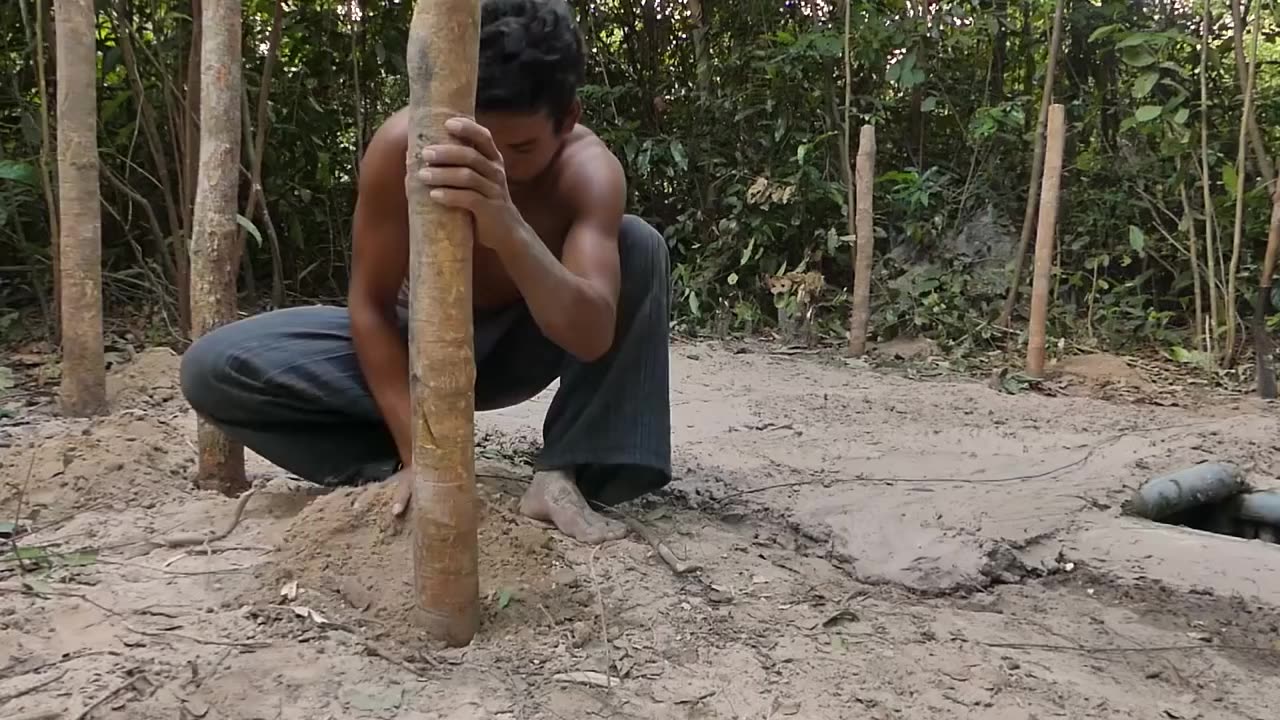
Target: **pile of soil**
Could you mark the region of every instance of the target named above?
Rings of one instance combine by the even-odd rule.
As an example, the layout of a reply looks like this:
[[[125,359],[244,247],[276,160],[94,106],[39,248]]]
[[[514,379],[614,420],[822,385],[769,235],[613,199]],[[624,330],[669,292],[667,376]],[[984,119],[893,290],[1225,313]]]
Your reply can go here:
[[[260,573],[268,601],[309,607],[334,620],[353,623],[372,621],[375,626],[400,629],[414,627],[413,561],[411,520],[394,520],[389,512],[396,488],[388,482],[339,490],[318,498],[296,516],[286,530],[276,559]],[[559,538],[551,531],[515,513],[516,499],[482,485],[480,489],[479,559],[482,624],[478,640],[504,634],[506,629],[536,626],[551,618],[558,622],[589,611],[592,595],[579,587],[576,575],[565,561]],[[282,589],[296,586],[297,593],[293,601],[280,596]]]

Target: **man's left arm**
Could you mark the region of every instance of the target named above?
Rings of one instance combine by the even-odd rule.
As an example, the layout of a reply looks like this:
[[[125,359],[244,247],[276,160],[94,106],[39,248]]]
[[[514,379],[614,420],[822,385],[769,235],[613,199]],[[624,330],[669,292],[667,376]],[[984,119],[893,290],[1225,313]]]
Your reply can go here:
[[[624,170],[613,155],[602,153],[601,158],[574,175],[564,195],[575,199],[574,218],[567,233],[560,259],[556,258],[527,223],[522,223],[515,240],[504,244],[499,250],[504,265],[519,288],[537,325],[549,339],[580,360],[590,363],[606,354],[613,344],[621,276],[618,237],[625,208],[626,188]]]

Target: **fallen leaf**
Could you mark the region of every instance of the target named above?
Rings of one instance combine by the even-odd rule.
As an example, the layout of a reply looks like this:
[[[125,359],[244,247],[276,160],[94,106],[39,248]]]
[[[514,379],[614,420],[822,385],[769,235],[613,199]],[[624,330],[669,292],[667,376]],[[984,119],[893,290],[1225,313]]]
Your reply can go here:
[[[291,606],[292,611],[299,616],[310,620],[321,625],[330,623],[325,617],[316,611],[308,607],[302,606]]]
[[[280,590],[279,595],[290,601],[295,600],[298,594],[298,584],[296,580],[284,584]]]
[[[614,677],[608,676],[602,673],[591,671],[576,671],[574,672],[561,673],[551,676],[553,681],[587,685],[606,688],[615,686],[619,684],[620,680]]]
[[[511,590],[507,589],[502,589],[499,594],[497,604],[500,609],[505,609],[511,602],[513,594]]]

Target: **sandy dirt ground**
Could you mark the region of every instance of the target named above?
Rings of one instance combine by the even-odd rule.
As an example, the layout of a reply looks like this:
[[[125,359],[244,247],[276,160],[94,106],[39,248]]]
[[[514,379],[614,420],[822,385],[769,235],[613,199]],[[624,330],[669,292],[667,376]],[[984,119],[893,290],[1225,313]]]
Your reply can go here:
[[[1073,362],[1045,393],[1016,393],[935,371],[877,369],[836,357],[707,343],[674,348],[673,407],[677,479],[666,492],[623,508],[697,570],[677,575],[637,536],[591,549],[514,513],[551,390],[526,405],[478,417],[483,629],[465,650],[430,649],[411,624],[411,558],[407,531],[387,518],[388,488],[376,485],[322,493],[251,456],[255,492],[232,536],[203,547],[167,548],[153,541],[168,532],[222,529],[236,501],[190,489],[195,421],[177,392],[176,356],[150,349],[111,371],[112,415],[87,421],[61,418],[32,399],[11,401],[0,429],[0,517],[29,525],[0,564],[0,718],[238,719],[729,718],[1273,718],[1280,703],[1280,547],[1123,518],[1119,503],[1146,478],[1209,458],[1238,463],[1259,487],[1272,485],[1279,425],[1273,408],[1247,399],[1200,401],[1192,388],[1158,387],[1123,361]]]

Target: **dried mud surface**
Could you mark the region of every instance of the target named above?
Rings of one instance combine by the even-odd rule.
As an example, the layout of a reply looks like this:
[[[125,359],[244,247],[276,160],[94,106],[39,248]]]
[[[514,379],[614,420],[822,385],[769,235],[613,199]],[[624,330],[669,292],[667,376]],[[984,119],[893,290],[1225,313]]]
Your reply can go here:
[[[942,379],[921,382],[833,359],[701,345],[676,347],[673,395],[678,478],[669,491],[626,508],[702,571],[677,577],[637,537],[588,548],[515,515],[524,466],[550,392],[522,407],[480,417],[482,631],[468,648],[441,651],[420,640],[412,621],[408,533],[386,513],[390,488],[377,485],[320,493],[251,456],[250,475],[258,489],[234,535],[209,547],[161,548],[147,541],[159,533],[223,528],[235,501],[189,489],[194,421],[176,392],[176,358],[164,350],[145,351],[111,373],[112,415],[77,421],[25,402],[0,429],[0,519],[20,515],[33,531],[17,540],[27,573],[10,556],[0,563],[0,720],[43,709],[71,719],[98,702],[87,718],[382,718],[470,720],[476,718],[1271,718],[1280,698],[1280,615],[1274,605],[1277,546],[1140,523],[1118,516],[1126,490],[1153,474],[1211,457],[1239,463],[1263,486],[1276,463],[1274,410],[1248,400],[1210,404],[1099,400],[1110,388],[1143,389],[1141,378],[1099,379],[1098,362],[1060,397],[1000,392],[982,383]]]

